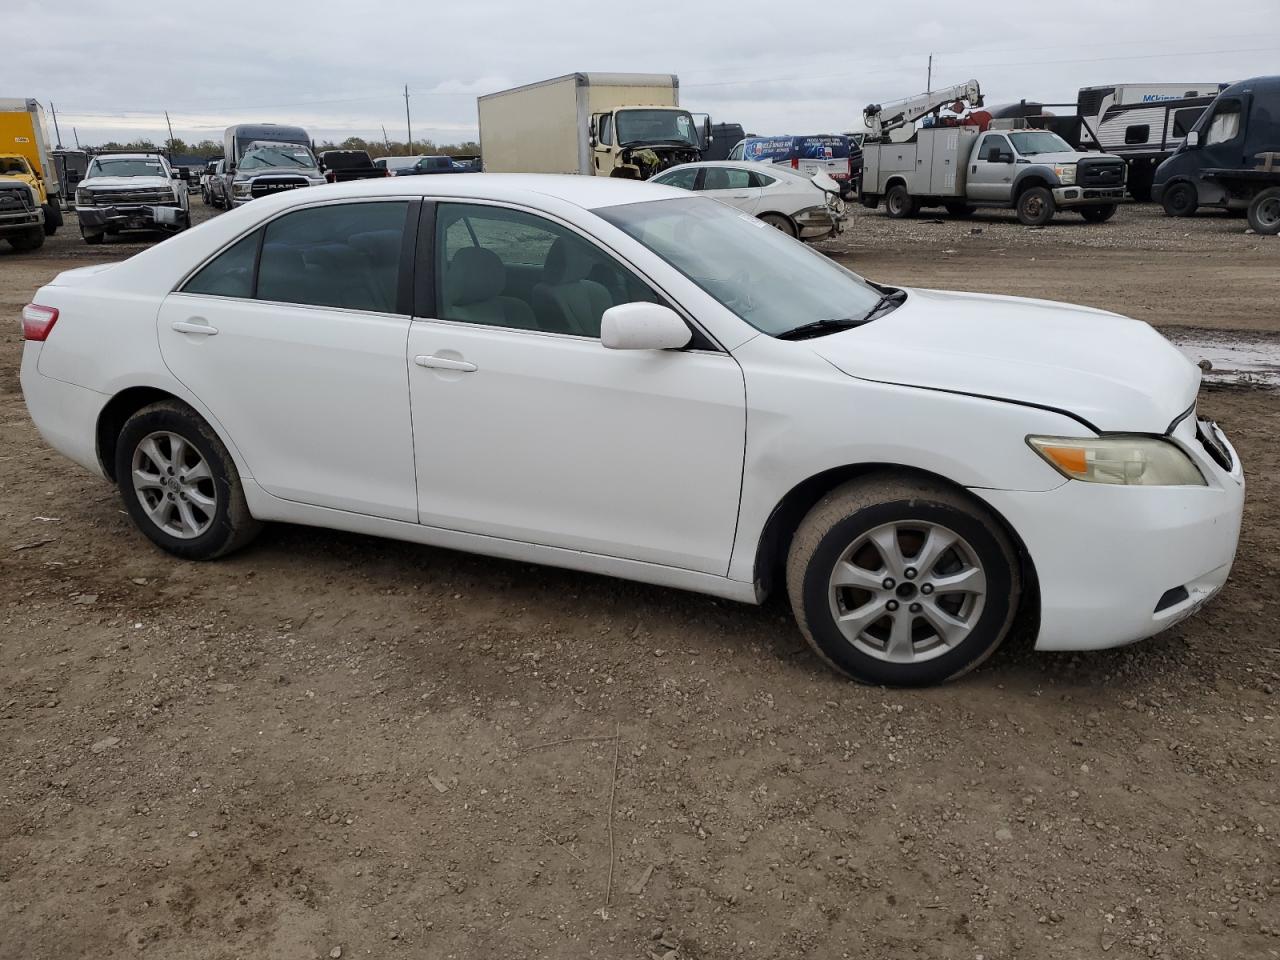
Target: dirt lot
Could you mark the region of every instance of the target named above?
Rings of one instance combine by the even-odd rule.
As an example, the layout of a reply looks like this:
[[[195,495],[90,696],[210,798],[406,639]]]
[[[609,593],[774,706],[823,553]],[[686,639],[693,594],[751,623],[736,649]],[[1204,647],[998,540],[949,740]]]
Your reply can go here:
[[[804,648],[782,602],[759,609],[616,581],[312,529],[273,526],[252,549],[219,564],[185,565],[155,551],[127,522],[113,489],[54,456],[35,435],[20,397],[16,322],[0,342],[0,957],[36,960],[76,957],[322,957],[885,958],[1280,957],[1280,479],[1280,396],[1254,387],[1206,388],[1201,408],[1224,424],[1245,461],[1251,490],[1236,572],[1223,594],[1194,620],[1130,649],[1086,655],[1036,655],[1013,642],[975,675],[941,689],[906,693],[858,686],[833,677]],[[1280,338],[1280,240],[1244,235],[1244,221],[1217,216],[1170,223],[1147,208],[1129,208],[1104,227],[1065,217],[1060,226],[1029,231],[1001,213],[963,223],[895,222],[861,212],[831,251],[877,280],[1071,299],[1127,312],[1167,328],[1203,327],[1270,343]],[[13,318],[39,284],[62,269],[130,254],[134,243],[88,248],[66,230],[34,256],[0,252],[0,313]]]

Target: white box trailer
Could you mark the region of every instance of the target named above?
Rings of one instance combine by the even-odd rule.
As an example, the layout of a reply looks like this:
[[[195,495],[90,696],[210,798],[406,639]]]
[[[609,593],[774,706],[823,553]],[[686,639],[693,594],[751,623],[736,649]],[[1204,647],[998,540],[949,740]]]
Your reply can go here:
[[[691,114],[679,107],[679,81],[676,75],[629,73],[575,73],[482,96],[477,101],[481,152],[485,171],[627,176],[643,179],[668,166],[700,159],[704,140]]]

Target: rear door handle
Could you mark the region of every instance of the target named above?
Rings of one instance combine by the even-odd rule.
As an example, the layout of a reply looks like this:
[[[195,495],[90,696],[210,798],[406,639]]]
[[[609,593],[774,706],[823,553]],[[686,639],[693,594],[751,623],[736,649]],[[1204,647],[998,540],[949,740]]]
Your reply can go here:
[[[468,373],[477,371],[478,368],[476,364],[468,361],[430,355],[419,355],[414,358],[415,364],[427,368],[449,370]]]
[[[181,333],[208,336],[217,335],[218,329],[207,323],[201,323],[185,321],[175,321],[170,325],[173,330]]]

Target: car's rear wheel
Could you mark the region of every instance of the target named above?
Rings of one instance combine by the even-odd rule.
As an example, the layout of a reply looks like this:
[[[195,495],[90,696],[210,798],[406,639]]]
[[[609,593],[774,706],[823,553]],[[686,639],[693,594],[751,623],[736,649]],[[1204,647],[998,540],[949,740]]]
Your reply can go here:
[[[888,190],[886,197],[886,212],[891,217],[900,219],[914,217],[919,209],[919,201],[912,196],[904,185],[896,184]]]
[[[119,435],[115,455],[115,475],[127,511],[141,531],[160,547],[183,559],[206,560],[225,555],[249,543],[262,526],[250,515],[237,470],[225,447],[206,422],[187,405],[176,401],[162,401],[141,409],[127,420]]]
[[[796,228],[790,219],[779,214],[769,213],[761,214],[759,219],[778,230],[793,238],[797,236]]]
[[[1186,181],[1177,181],[1166,188],[1163,193],[1161,199],[1162,206],[1166,214],[1173,217],[1188,217],[1194,215],[1198,207],[1198,192],[1194,184]]]
[[[44,229],[45,236],[51,236],[55,235],[57,230],[63,223],[63,219],[60,207],[56,202],[51,200],[50,202],[44,205],[45,218]]]
[[[993,516],[969,496],[925,480],[883,474],[850,482],[834,490],[810,510],[792,540],[787,559],[787,589],[800,630],[813,647],[834,669],[863,682],[896,686],[922,686],[956,678],[984,661],[1008,634],[1020,599],[1021,582],[1014,548]]]
[[[1030,226],[1044,226],[1052,220],[1055,213],[1055,203],[1051,191],[1044,187],[1031,187],[1023,192],[1018,198],[1016,206],[1017,217],[1022,224]]]
[[[1256,233],[1264,235],[1275,235],[1280,234],[1280,187],[1273,187],[1262,192],[1252,201],[1248,209],[1248,221],[1250,226]]]

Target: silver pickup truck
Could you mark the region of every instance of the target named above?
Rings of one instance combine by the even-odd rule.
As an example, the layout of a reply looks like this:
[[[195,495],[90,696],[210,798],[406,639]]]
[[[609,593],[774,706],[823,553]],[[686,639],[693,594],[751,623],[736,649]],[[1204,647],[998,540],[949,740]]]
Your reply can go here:
[[[865,143],[861,202],[872,209],[884,201],[888,215],[899,218],[914,216],[922,207],[942,207],[953,217],[969,216],[979,206],[1014,209],[1021,223],[1035,227],[1049,223],[1059,209],[1075,210],[1090,222],[1100,223],[1109,219],[1124,196],[1125,162],[1115,155],[1074,151],[1061,137],[1049,131],[1000,129],[983,131],[967,126],[946,126],[919,129],[909,141]]]

